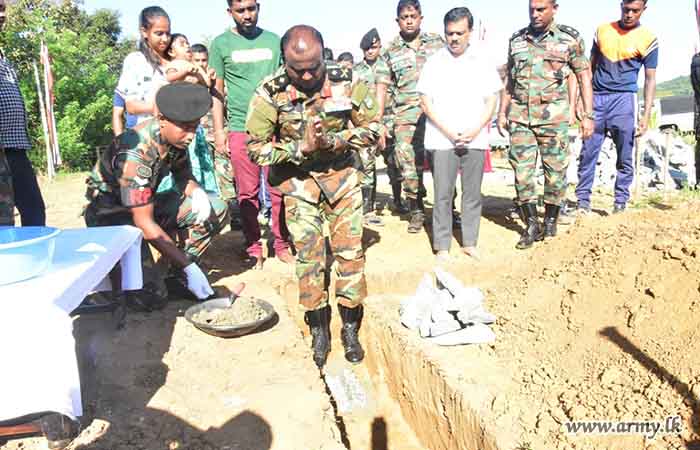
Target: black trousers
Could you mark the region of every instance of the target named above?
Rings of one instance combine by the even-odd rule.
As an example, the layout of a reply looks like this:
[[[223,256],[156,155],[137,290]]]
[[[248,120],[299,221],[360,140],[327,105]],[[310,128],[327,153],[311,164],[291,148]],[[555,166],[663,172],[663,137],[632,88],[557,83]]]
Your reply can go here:
[[[11,173],[14,192],[15,205],[20,214],[22,226],[45,226],[46,222],[45,207],[44,201],[41,194],[33,168],[27,154],[27,150],[7,148],[5,149],[7,158]]]

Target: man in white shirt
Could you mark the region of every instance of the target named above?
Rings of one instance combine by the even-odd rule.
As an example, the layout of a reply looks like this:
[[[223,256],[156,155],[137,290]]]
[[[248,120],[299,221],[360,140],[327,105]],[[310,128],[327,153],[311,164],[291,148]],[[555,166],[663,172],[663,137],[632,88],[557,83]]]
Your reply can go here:
[[[491,120],[497,103],[497,94],[503,87],[495,65],[485,53],[470,42],[474,19],[468,8],[460,7],[451,10],[445,15],[444,22],[447,45],[428,60],[424,68],[418,84],[422,107],[427,119],[425,141],[425,149],[433,151],[434,206],[433,211],[433,244],[439,262],[448,261],[452,235],[452,202],[458,170],[461,169],[462,197],[461,224],[463,252],[478,260],[477,245],[481,213],[481,186],[485,156],[488,145],[487,126]]]

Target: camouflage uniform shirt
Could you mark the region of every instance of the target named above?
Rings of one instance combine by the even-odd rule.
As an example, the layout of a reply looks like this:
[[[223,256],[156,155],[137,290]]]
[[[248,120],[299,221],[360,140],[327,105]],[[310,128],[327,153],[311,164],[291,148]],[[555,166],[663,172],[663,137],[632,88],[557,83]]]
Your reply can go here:
[[[379,135],[380,125],[377,121],[377,103],[366,83],[362,81],[352,82],[352,70],[328,64],[326,79],[321,91],[310,97],[292,86],[283,66],[271,76],[262,81],[251,100],[246,126],[250,139],[248,146],[249,157],[257,164],[271,167],[269,178],[272,185],[277,187],[283,194],[313,203],[319,202],[322,194],[332,204],[358,187],[358,164],[357,153],[360,149],[374,145]],[[309,155],[302,154],[300,148],[307,124],[315,117],[320,118],[325,131],[335,138],[333,149],[321,150]]]
[[[157,188],[163,178],[172,173],[177,189],[183,193],[188,182],[193,179],[187,151],[163,143],[160,137],[158,122],[153,118],[136,127],[118,136],[101,156],[87,180],[87,198],[91,203],[95,203],[100,214],[126,213],[131,208],[145,205],[153,202]],[[158,150],[167,145],[167,154],[162,158]]]
[[[590,65],[585,53],[585,46],[577,31],[570,27],[553,23],[546,31],[537,36],[530,27],[522,29],[512,36],[509,43],[508,62],[507,68],[509,77],[508,91],[512,97],[508,118],[511,122],[534,126],[556,124],[569,121],[569,109],[567,79],[572,72],[576,74],[588,69]]]
[[[372,95],[376,96],[377,73],[384,75],[390,72],[385,60],[382,58],[378,58],[373,65],[369,65],[364,59],[353,67],[353,76],[355,80],[363,80],[368,86]],[[393,111],[392,107],[393,97],[393,86],[389,85],[387,89],[385,104],[384,115],[382,121],[385,127],[390,131],[393,126]]]
[[[391,41],[382,56],[386,63],[386,70],[376,70],[376,82],[389,85],[394,87],[392,108],[396,125],[415,124],[422,113],[420,102],[420,97],[416,89],[422,68],[426,60],[445,45],[443,38],[438,34],[421,32],[418,37],[419,45],[416,51],[400,36]]]

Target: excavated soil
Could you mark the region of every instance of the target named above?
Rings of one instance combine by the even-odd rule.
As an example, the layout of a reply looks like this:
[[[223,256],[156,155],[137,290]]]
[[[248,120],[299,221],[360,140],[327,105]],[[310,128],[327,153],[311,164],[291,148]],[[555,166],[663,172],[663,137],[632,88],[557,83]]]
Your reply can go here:
[[[498,339],[493,345],[440,348],[428,344],[398,323],[398,304],[402,297],[414,291],[422,275],[434,266],[428,233],[407,236],[403,221],[384,210],[385,226],[365,230],[369,292],[362,336],[368,355],[364,364],[350,367],[343,360],[335,311],[333,323],[333,350],[326,373],[320,374],[312,363],[300,312],[296,307],[292,268],[272,259],[258,272],[231,257],[241,250],[242,234],[231,231],[218,238],[204,260],[216,285],[230,287],[239,280],[248,282],[247,294],[272,302],[280,321],[241,339],[223,340],[203,334],[186,323],[181,313],[192,303],[174,302],[164,311],[148,315],[130,313],[125,331],[113,331],[109,316],[82,317],[75,322],[86,410],[85,429],[72,449],[118,450],[137,449],[353,449],[390,450],[449,449],[700,449],[700,371],[697,367],[700,291],[700,201],[692,194],[670,201],[646,200],[644,208],[613,217],[605,214],[613,199],[598,193],[593,204],[596,213],[560,230],[560,236],[524,252],[513,249],[521,228],[511,217],[512,173],[499,171],[486,177],[479,264],[458,253],[455,241],[449,270],[464,282],[484,289],[487,307],[500,318],[493,327]],[[661,420],[680,414],[685,430],[679,435],[660,436],[653,440],[642,437],[566,435],[561,424],[570,420]],[[83,177],[75,175],[44,187],[51,226],[82,227],[78,212],[82,201]],[[329,395],[324,377],[349,370],[355,374],[370,401],[360,410],[343,413]],[[5,450],[46,448],[41,439],[14,440],[0,447]]]
[[[494,345],[442,348],[430,345],[398,323],[399,300],[417,287],[420,273],[400,272],[377,276],[374,298],[368,299],[368,326],[371,366],[381,373],[407,421],[428,449],[700,449],[700,371],[697,367],[700,291],[700,203],[689,202],[662,209],[651,208],[618,216],[586,218],[571,226],[557,239],[510,258],[478,264],[457,260],[448,268],[466,283],[484,289],[488,308],[500,318],[493,328],[499,338]],[[592,437],[565,433],[564,422],[587,420],[664,422],[675,415],[681,418],[684,430],[679,434]]]

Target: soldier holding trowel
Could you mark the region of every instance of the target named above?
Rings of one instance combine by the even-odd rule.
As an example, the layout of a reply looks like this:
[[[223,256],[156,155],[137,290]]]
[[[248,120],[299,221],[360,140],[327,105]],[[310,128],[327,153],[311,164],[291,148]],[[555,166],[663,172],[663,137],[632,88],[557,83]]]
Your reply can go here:
[[[156,96],[157,116],[118,136],[98,161],[87,181],[87,198],[90,202],[84,211],[87,226],[134,225],[142,230],[146,242],[152,245],[175,267],[182,270],[187,289],[199,299],[205,299],[214,293],[205,274],[197,264],[213,238],[224,226],[228,211],[225,203],[217,198],[211,198],[193,179],[187,151],[202,117],[208,112],[212,104],[211,96],[205,87],[185,82],[179,82],[161,87]],[[140,309],[152,310],[164,306],[167,295],[161,274],[155,273],[149,249],[145,244],[141,251],[144,262],[144,289],[149,295],[132,299]],[[160,194],[156,190],[162,179],[170,172],[173,176],[177,189]],[[179,248],[169,234],[177,230],[185,232],[184,249]]]

